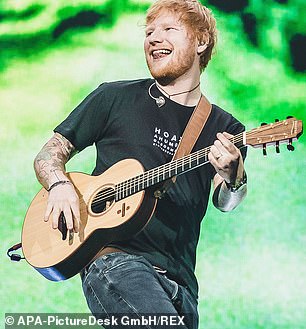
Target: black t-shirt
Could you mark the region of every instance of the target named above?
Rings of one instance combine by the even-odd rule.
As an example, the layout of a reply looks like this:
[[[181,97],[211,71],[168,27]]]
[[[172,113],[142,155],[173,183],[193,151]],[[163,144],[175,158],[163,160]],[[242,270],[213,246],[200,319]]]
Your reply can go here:
[[[148,89],[152,84],[151,93],[154,97],[162,96],[151,78],[138,80],[104,83],[91,93],[54,131],[59,133],[66,137],[75,147],[79,151],[90,145],[95,144],[97,151],[96,165],[93,171],[93,175],[98,175],[120,160],[128,158],[134,158],[141,162],[146,170],[151,169],[171,161],[176,148],[194,108],[181,105],[167,98],[165,105],[159,108],[153,98],[149,96]],[[216,170],[209,163],[203,166],[178,177],[176,183],[158,203],[153,216],[146,227],[138,234],[130,240],[117,242],[111,244],[127,252],[142,255],[154,265],[167,270],[169,277],[174,279],[179,283],[188,287],[192,294],[197,298],[198,286],[194,273],[196,256],[196,247],[199,239],[200,223],[206,212],[212,180]],[[213,144],[217,133],[226,131],[232,134],[237,134],[244,130],[244,126],[232,116],[217,106],[213,104],[212,111],[202,132],[193,150],[198,150]]]

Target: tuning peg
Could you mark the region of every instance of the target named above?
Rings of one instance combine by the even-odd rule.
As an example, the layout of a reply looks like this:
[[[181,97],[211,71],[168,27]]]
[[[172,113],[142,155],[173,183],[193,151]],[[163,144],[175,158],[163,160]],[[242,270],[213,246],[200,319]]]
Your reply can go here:
[[[268,124],[264,122],[260,124],[262,125],[260,126],[264,126]]]
[[[293,118],[293,116],[287,116],[287,119]]]
[[[290,138],[288,142],[287,149],[290,151],[294,151],[295,148],[294,147],[292,144],[292,139]]]
[[[275,122],[279,122],[280,120],[279,119],[275,119]]]
[[[263,156],[266,157],[267,156],[266,145],[267,144],[263,144]]]
[[[280,152],[279,143],[277,140],[276,145],[276,153],[279,154]]]

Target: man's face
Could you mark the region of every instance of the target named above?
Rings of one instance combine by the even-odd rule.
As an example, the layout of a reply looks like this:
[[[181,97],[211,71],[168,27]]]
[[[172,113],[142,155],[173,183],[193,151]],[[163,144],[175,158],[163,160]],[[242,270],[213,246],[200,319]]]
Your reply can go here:
[[[195,71],[199,68],[199,60],[197,55],[196,40],[187,33],[187,29],[179,20],[178,16],[168,11],[163,13],[147,25],[146,31],[146,35],[144,43],[144,48],[147,64],[152,76],[160,82],[170,82],[185,74],[185,75]]]

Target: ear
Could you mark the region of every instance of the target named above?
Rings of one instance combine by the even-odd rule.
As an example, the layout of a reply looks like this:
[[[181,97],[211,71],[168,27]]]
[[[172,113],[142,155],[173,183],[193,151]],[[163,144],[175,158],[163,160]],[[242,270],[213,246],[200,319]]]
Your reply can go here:
[[[206,49],[208,45],[206,44],[208,43],[201,42],[203,43],[199,43],[197,49],[197,51],[198,55],[201,55]]]

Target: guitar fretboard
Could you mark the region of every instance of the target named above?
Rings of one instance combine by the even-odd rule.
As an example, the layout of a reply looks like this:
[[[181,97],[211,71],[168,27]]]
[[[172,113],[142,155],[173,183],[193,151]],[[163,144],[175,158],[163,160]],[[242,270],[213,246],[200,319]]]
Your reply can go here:
[[[208,155],[210,151],[211,146],[205,148],[192,153],[183,157],[147,171],[142,174],[127,180],[120,183],[115,186],[115,200],[118,201],[138,192],[158,184],[171,178],[182,174],[208,163]],[[232,137],[230,140],[236,147],[240,148],[246,145],[244,143],[243,137],[245,133],[243,132]]]

